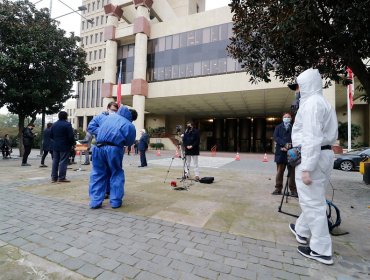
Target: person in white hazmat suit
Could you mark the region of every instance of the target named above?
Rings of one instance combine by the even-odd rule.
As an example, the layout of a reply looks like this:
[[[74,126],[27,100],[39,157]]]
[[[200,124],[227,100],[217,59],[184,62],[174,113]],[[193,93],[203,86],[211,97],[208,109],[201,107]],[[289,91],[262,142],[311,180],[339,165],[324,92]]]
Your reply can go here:
[[[299,201],[302,212],[295,224],[290,224],[289,227],[299,243],[310,246],[298,246],[298,252],[304,256],[318,261],[325,264],[332,264],[332,243],[328,227],[326,212],[326,187],[329,181],[331,171],[333,167],[333,160],[334,156],[331,146],[336,142],[338,131],[338,125],[335,111],[328,101],[323,97],[322,80],[321,75],[317,69],[308,69],[299,75],[297,79],[298,87],[300,94],[300,102],[299,107],[292,130],[292,142],[294,147],[301,146],[301,163],[295,168],[297,191],[298,191]]]

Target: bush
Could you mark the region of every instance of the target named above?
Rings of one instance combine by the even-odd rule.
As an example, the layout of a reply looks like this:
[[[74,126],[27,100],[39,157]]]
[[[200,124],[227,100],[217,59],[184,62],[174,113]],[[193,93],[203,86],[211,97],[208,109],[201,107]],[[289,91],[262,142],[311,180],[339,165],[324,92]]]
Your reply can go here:
[[[149,146],[153,149],[157,149],[155,150],[160,149],[164,149],[164,144],[162,143],[150,143]]]

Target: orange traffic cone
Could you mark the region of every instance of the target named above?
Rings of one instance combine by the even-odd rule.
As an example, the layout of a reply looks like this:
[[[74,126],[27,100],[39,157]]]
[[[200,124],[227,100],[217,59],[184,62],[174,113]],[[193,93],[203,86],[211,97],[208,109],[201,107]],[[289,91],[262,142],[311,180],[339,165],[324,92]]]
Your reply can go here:
[[[268,162],[267,154],[265,152],[263,159],[262,163],[263,162]]]
[[[76,151],[76,155],[79,156],[80,155],[80,151]]]
[[[161,156],[160,150],[157,150],[156,156]]]
[[[175,157],[177,158],[180,157],[178,149],[176,149]]]
[[[237,153],[235,159],[236,161],[240,161],[240,156],[238,152]]]

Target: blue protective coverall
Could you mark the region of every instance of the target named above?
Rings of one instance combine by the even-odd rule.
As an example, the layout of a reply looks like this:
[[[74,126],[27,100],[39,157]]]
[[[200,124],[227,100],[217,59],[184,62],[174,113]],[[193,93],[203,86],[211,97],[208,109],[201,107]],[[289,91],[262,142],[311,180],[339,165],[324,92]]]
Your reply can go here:
[[[124,152],[124,146],[128,146],[134,143],[136,135],[136,130],[134,126],[131,122],[132,119],[131,114],[127,107],[121,106],[117,113],[104,117],[104,121],[99,126],[96,141],[97,144],[92,153],[92,158],[93,164],[91,173],[89,186],[90,206],[92,208],[99,208],[104,200],[107,182],[109,181],[110,185],[110,204],[112,208],[119,208],[122,204],[122,199],[124,195],[124,184],[125,180],[124,176],[124,172],[122,168],[122,163]]]

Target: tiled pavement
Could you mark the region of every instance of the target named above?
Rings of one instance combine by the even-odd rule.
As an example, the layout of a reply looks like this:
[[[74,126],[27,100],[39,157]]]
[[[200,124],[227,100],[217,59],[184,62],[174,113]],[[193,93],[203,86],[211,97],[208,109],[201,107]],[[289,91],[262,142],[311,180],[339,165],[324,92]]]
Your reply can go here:
[[[44,276],[36,278],[10,277],[1,275],[3,262],[1,254],[2,249],[10,247],[19,248],[55,265],[76,272],[70,279],[81,279],[77,274],[96,279],[343,279],[369,279],[370,263],[363,261],[370,257],[347,254],[342,251],[343,247],[335,257],[335,264],[329,267],[301,257],[296,251],[296,247],[208,230],[156,219],[133,215],[108,209],[90,210],[82,203],[68,201],[61,199],[33,194],[19,189],[18,187],[49,183],[45,176],[38,173],[32,174],[32,169],[17,169],[18,175],[8,174],[0,180],[0,279],[12,280],[25,279],[57,279]],[[220,168],[229,161],[228,167],[251,171],[266,172],[262,167],[266,163],[259,163],[261,155],[250,155],[239,162],[230,162],[229,155],[224,154],[219,157],[211,159],[205,166]],[[167,159],[149,155],[150,163],[168,166],[172,154],[168,152]],[[128,167],[137,165],[137,159],[126,157],[124,163]],[[358,217],[368,218],[368,211],[357,207]],[[81,175],[69,173],[68,177],[74,181]],[[347,204],[341,204],[352,208],[353,201],[347,199]],[[1,174],[6,173],[6,165],[1,164]],[[357,192],[350,191],[341,195],[345,197],[352,192],[355,198]],[[10,183],[15,176],[19,181]],[[258,160],[249,161],[254,157]],[[36,162],[40,161],[35,157]]]
[[[132,215],[108,209],[90,210],[85,205],[51,197],[43,197],[18,190],[16,187],[46,182],[45,178],[37,180],[10,183],[0,183],[0,247],[10,244],[87,277],[101,280],[128,279],[331,279],[369,279],[370,265],[358,258],[337,256],[335,266],[327,266],[302,258],[296,251],[296,246],[289,246],[193,227],[155,219]]]

